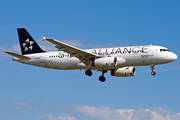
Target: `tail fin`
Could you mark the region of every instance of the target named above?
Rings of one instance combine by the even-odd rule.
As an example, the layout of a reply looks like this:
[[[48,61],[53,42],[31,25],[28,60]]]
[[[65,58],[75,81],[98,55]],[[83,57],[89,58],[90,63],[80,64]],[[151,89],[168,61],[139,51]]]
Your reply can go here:
[[[26,30],[25,28],[19,28],[17,29],[18,33],[19,39],[21,49],[22,55],[36,53],[46,52],[44,51],[43,51],[31,36]]]

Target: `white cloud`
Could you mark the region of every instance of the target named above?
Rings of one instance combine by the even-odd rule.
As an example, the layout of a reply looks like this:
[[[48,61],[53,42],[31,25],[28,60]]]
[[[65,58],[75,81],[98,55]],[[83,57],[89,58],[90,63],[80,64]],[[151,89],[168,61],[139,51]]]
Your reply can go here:
[[[166,107],[162,108],[160,107],[156,108],[152,107],[154,108],[150,108],[150,110],[156,113],[166,115],[166,114],[170,114],[170,110],[167,108]]]
[[[8,51],[9,51],[17,53],[21,53],[19,44],[14,44],[14,46],[13,44],[11,48],[8,48],[4,46],[0,46],[0,53],[1,57],[7,56],[10,56],[5,53],[3,52]],[[0,58],[0,59],[1,60],[3,58]]]
[[[39,119],[44,120],[77,120],[77,119],[73,117],[68,115],[62,116],[54,117],[50,114],[49,114],[44,117],[38,117]]]
[[[14,105],[21,106],[27,106],[27,104],[23,102],[14,102]]]
[[[62,40],[62,42],[76,47],[82,47],[82,48],[86,46],[86,45],[81,42],[82,41],[76,40]]]
[[[180,113],[174,114],[170,114],[170,110],[166,109],[168,108],[164,108],[158,107],[160,108],[143,109],[112,109],[108,107],[100,107],[88,106],[74,105],[73,108],[76,112],[82,113],[84,115],[94,118],[99,118],[103,120],[179,120],[180,118]]]
[[[109,47],[118,46],[116,45],[111,45],[113,44],[109,45],[105,45],[93,44],[87,44],[83,43],[79,40],[67,39],[60,39],[62,40],[57,40],[64,43],[75,47],[84,49],[93,48],[98,48]],[[40,47],[41,46],[43,50],[48,51],[57,51],[57,48],[55,48],[55,45],[47,41],[42,41],[42,39],[38,39],[38,43],[40,43]]]
[[[107,107],[103,107],[99,108],[92,106],[81,106],[75,105],[74,108],[74,110],[90,117],[99,118],[110,120],[110,119],[112,120],[116,120],[117,117],[118,119],[119,114],[117,110],[113,110]]]
[[[20,45],[19,44],[16,44],[12,45],[12,47],[8,50],[10,51],[20,53],[21,49],[20,51]]]
[[[55,48],[55,45],[47,41],[42,41],[41,37],[40,39],[37,40],[37,44],[45,51],[49,52],[50,51],[57,51],[57,48]]]
[[[20,45],[18,44],[14,44],[14,46],[13,44],[11,48],[8,48],[4,46],[0,46],[0,51],[1,53],[0,54],[5,51],[10,51],[20,53]]]
[[[111,47],[115,47],[116,46],[117,48],[117,45],[110,44],[106,45],[102,45],[101,43],[101,45],[97,44],[89,44],[91,43],[86,44],[81,42],[82,41],[76,40],[59,40],[62,41],[64,43],[68,44],[72,46],[84,49],[89,49],[93,48],[91,49],[96,48],[102,48]]]
[[[66,39],[60,39],[62,40],[58,40],[62,42],[78,48],[86,49],[91,48],[98,48],[113,47],[118,45],[109,44],[111,45],[107,45],[91,44],[85,44],[80,41],[81,40]],[[41,37],[39,40],[38,38],[38,43],[40,47],[44,50],[48,52],[49,51],[56,51],[59,49],[55,48],[55,45],[47,41],[42,41]],[[0,46],[0,55],[6,56],[4,55],[7,55],[3,52],[5,51],[9,51],[17,53],[21,54],[19,53],[21,53],[20,46],[19,44],[14,44],[10,47],[12,48],[8,48],[4,46]]]
[[[180,120],[180,113],[173,114],[169,109],[165,107],[163,109],[162,107],[145,109],[140,108],[136,109],[113,109],[106,106],[104,107],[89,106],[77,105],[74,105],[70,106],[66,106],[66,109],[71,109],[75,111],[77,113],[79,113],[86,116],[90,118],[97,118],[103,120]],[[46,116],[42,116],[38,117],[38,119],[43,120],[78,120],[74,117],[69,115],[55,117],[51,114],[47,114]],[[27,104],[23,102],[15,102],[12,104],[19,106],[27,106]],[[0,101],[0,104],[9,104],[9,101]],[[33,110],[38,111],[41,109],[37,107],[33,107]],[[43,101],[44,104],[51,104],[46,101]],[[60,106],[60,104],[56,105],[59,106]],[[54,108],[53,110],[55,110]]]
[[[44,104],[48,104],[48,101],[44,100],[43,102]]]

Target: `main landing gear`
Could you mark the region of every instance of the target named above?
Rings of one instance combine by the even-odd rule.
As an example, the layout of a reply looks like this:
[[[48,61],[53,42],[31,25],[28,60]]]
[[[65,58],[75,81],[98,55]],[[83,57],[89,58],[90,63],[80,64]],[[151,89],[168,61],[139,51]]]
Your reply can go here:
[[[85,72],[85,73],[87,76],[91,76],[92,75],[92,71],[90,69],[92,65],[92,61],[90,61],[88,68]],[[99,79],[101,82],[105,82],[106,78],[104,77],[104,73],[108,72],[106,71],[108,70],[102,70],[102,74],[99,78]]]
[[[86,75],[91,76],[92,75],[92,71],[90,69],[92,65],[92,61],[90,61],[88,68],[85,72]]]
[[[103,69],[102,74],[99,78],[99,81],[104,82],[105,82],[106,78],[104,77],[104,73],[108,72],[106,71],[108,70],[104,70]],[[85,72],[85,73],[87,76],[91,76],[92,75],[92,71],[89,69],[88,68]]]
[[[101,82],[105,82],[106,78],[104,77],[104,73],[108,72],[106,71],[108,70],[104,70],[103,69],[102,74],[99,78],[99,79]]]
[[[154,66],[156,65],[152,64],[151,67],[152,72],[151,73],[154,77],[156,74],[156,72],[154,72]]]
[[[89,69],[85,71],[85,73],[86,75],[91,76],[92,75],[92,71]]]

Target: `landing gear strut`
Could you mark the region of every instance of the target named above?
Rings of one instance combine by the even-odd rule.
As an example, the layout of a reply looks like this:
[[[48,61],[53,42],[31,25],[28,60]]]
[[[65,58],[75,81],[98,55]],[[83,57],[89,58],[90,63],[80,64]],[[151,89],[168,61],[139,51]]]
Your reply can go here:
[[[156,74],[156,72],[154,72],[154,66],[156,65],[152,64],[151,67],[152,72],[151,73],[154,77]]]
[[[92,61],[90,61],[88,68],[85,72],[86,75],[91,76],[92,75],[92,71],[90,69],[92,65]]]
[[[104,70],[103,69],[102,74],[99,78],[99,79],[101,82],[105,82],[106,78],[104,77],[104,73],[108,72],[106,71],[108,70]]]

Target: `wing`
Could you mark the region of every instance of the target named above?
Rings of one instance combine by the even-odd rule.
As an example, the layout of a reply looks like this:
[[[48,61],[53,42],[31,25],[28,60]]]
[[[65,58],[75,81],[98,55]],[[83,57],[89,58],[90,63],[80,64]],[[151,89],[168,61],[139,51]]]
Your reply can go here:
[[[87,52],[84,50],[82,50],[78,48],[71,46],[62,42],[58,41],[54,39],[48,38],[43,37],[43,40],[46,40],[56,45],[55,47],[59,49],[61,51],[63,51],[71,55],[72,56],[76,57],[77,58],[81,61],[87,65],[89,65],[90,59],[97,57],[97,56],[91,53]]]

